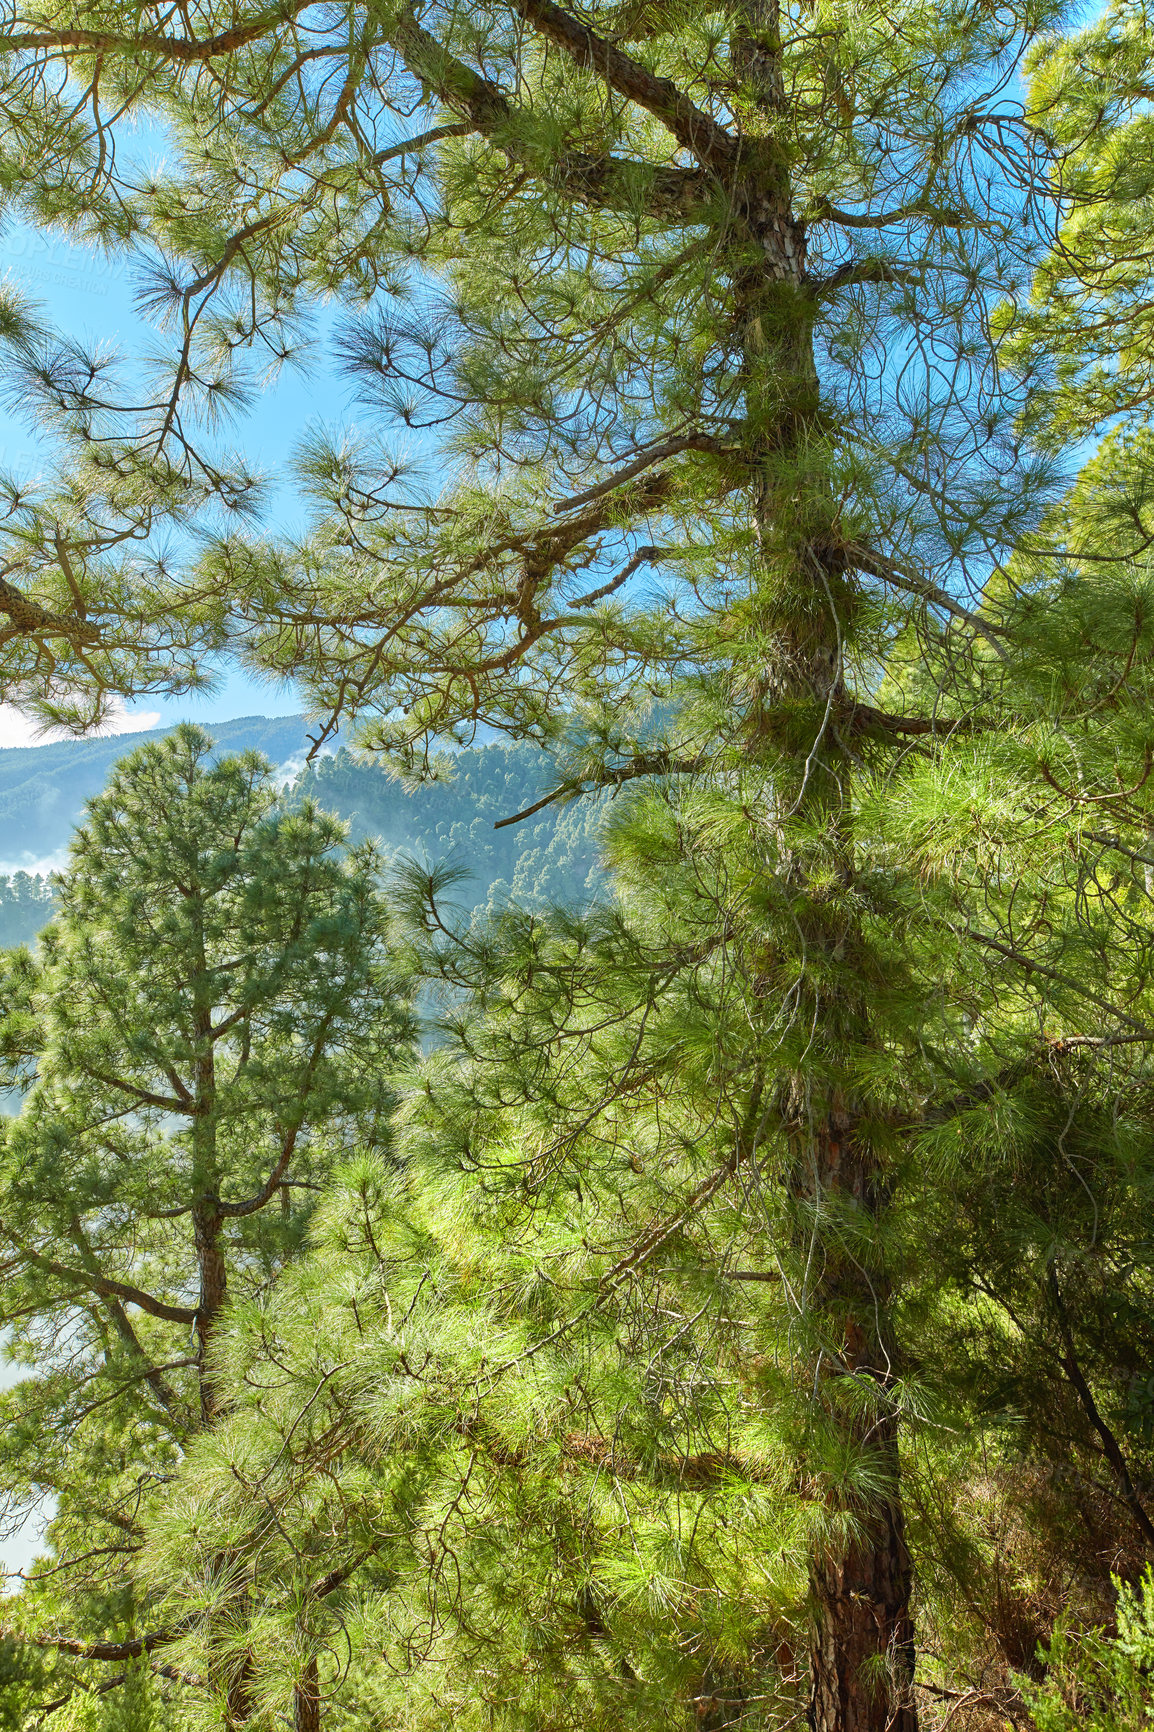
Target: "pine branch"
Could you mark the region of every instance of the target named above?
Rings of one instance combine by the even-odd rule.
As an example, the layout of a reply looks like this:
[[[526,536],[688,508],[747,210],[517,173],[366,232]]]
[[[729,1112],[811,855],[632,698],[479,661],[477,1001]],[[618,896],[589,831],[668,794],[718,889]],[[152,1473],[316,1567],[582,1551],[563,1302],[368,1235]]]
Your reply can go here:
[[[851,730],[877,729],[885,732],[915,736],[948,736],[960,733],[968,733],[993,725],[971,717],[932,717],[895,715],[867,705],[854,703],[850,708],[844,724]]]
[[[639,208],[656,221],[690,224],[708,219],[709,179],[700,171],[611,156],[572,151],[550,164],[548,178],[552,187],[594,207],[633,213]],[[515,166],[540,169],[540,164],[518,136],[525,115],[497,86],[454,56],[409,14],[394,28],[391,38],[411,75],[448,107],[465,119]]]
[[[624,1482],[697,1489],[716,1487],[736,1478],[752,1484],[774,1483],[778,1475],[764,1464],[731,1451],[703,1451],[680,1455],[663,1451],[648,1461],[626,1454],[605,1438],[572,1431],[559,1440],[561,1456],[567,1463],[584,1464]],[[506,1444],[492,1429],[477,1421],[463,1420],[457,1429],[464,1440],[498,1467],[517,1470],[531,1466],[532,1456],[527,1446]]]
[[[868,258],[846,263],[826,277],[810,279],[810,290],[818,299],[830,295],[845,287],[860,285],[921,285],[924,280],[924,272],[905,266],[892,264],[880,258]]]
[[[141,1374],[148,1382],[164,1409],[171,1413],[177,1407],[177,1399],[174,1391],[162,1373],[171,1367],[150,1365],[148,1356],[120,1301],[108,1294],[102,1295],[105,1299],[115,1328],[122,1340],[147,1368]],[[181,1366],[190,1362],[181,1360]]]
[[[521,1352],[495,1365],[489,1372],[491,1382],[535,1357],[542,1351],[570,1334],[597,1311],[602,1302],[651,1259],[734,1174],[745,1151],[741,1138],[733,1154],[695,1188],[686,1202],[676,1214],[656,1223],[642,1234],[626,1254],[600,1278],[596,1294],[586,1305]],[[754,1094],[754,1112],[759,1105],[762,1091],[760,1084]]]
[[[6,637],[16,634],[33,637],[62,637],[75,646],[82,645],[95,645],[99,640],[99,635],[95,628],[80,619],[68,619],[47,609],[30,599],[4,578],[0,576],[0,612],[11,620],[13,629],[1,634]]]
[[[967,927],[965,931],[966,938],[1011,960],[1027,974],[1037,974],[1066,988],[1132,1029],[1136,1035],[1154,1042],[1154,1029],[1147,1027],[1117,1006],[1104,999],[1071,977],[1040,962],[1018,949],[972,927]]]
[[[667,751],[638,756],[627,765],[600,770],[593,776],[565,783],[532,805],[515,814],[495,822],[492,828],[501,829],[514,825],[544,809],[557,801],[584,793],[620,786],[629,780],[644,776],[693,774],[702,767],[703,759],[676,759]]]
[[[79,1692],[91,1698],[98,1698],[122,1686],[128,1679],[130,1673],[122,1672],[91,1687],[78,1685],[64,1695],[37,1706],[37,1712],[42,1720],[69,1704]]]
[[[566,52],[583,69],[593,68],[615,92],[646,110],[665,126],[681,147],[692,153],[703,166],[730,179],[739,154],[739,141],[690,100],[670,79],[655,75],[636,60],[550,0],[511,0],[513,10],[539,34]]]
[[[1123,1498],[1147,1544],[1154,1550],[1154,1524],[1138,1496],[1124,1454],[1116,1437],[1104,1420],[1076,1356],[1068,1315],[1053,1266],[1047,1274],[1047,1285],[1054,1307],[1064,1351],[1059,1357],[1059,1361],[1084,1411],[1100,1440],[1103,1452],[1118,1482]]]
[[[648,447],[629,463],[608,477],[583,492],[553,504],[550,510],[555,514],[562,514],[590,503],[613,491],[643,471],[670,457],[689,450],[719,455],[740,455],[740,447],[727,444],[716,437],[702,433],[673,437]]]
[[[14,1639],[34,1646],[45,1647],[84,1659],[110,1661],[135,1659],[151,1653],[155,1648],[171,1644],[176,1638],[176,1631],[160,1630],[149,1635],[120,1642],[89,1642],[79,1638],[50,1635],[25,1635],[14,1632],[4,1632]]]
[[[472,128],[468,122],[460,122],[431,128],[400,143],[376,153],[371,159],[373,168],[378,168],[393,160],[403,159],[405,155],[416,153],[434,143],[453,138],[468,136]]]
[[[199,1362],[194,1358],[182,1358],[159,1366],[149,1366],[133,1377],[124,1379],[107,1394],[81,1408],[75,1416],[78,1423],[104,1407],[117,1401],[129,1389],[139,1382],[148,1382],[167,1411],[171,1411],[176,1405],[175,1395],[161,1374],[170,1370],[196,1367]]]
[[[291,1129],[284,1141],[281,1153],[259,1191],[245,1201],[234,1203],[222,1203],[217,1206],[220,1217],[243,1218],[255,1213],[266,1206],[283,1180],[293,1155],[299,1131],[299,1125]]]
[[[180,64],[199,64],[217,57],[233,53],[277,26],[292,22],[307,6],[302,3],[290,8],[280,4],[259,14],[249,22],[203,40],[190,37],[173,37],[151,32],[128,36],[110,32],[76,29],[0,34],[0,53],[75,50],[105,56],[151,53]]]
[[[386,1541],[382,1538],[361,1551],[356,1557],[345,1564],[335,1568],[316,1580],[309,1588],[310,1597],[320,1600],[328,1597],[352,1577],[361,1566],[379,1551]]]
[[[924,194],[889,212],[873,213],[854,213],[841,210],[823,198],[820,202],[815,220],[832,222],[841,227],[852,229],[872,229],[895,225],[919,218],[924,219],[939,227],[961,228],[973,220],[963,212],[937,206]]]
[[[946,591],[930,580],[854,541],[843,543],[840,552],[848,565],[870,576],[921,597],[962,621],[988,640],[1000,659],[1005,659],[1005,652],[997,639],[1011,637],[1009,632],[965,608]]]
[[[185,1099],[166,1097],[144,1088],[124,1078],[92,1069],[89,1073],[94,1080],[121,1091],[144,1105],[150,1105],[169,1113],[195,1117],[196,1107],[185,1090]]]
[[[78,1685],[65,1695],[37,1706],[36,1712],[43,1719],[68,1705],[79,1692],[88,1697],[100,1697],[126,1684],[131,1674],[123,1672],[96,1685]],[[168,1680],[199,1688],[205,1688],[205,1680],[161,1662],[151,1662],[150,1669],[153,1673]]]
[[[123,1300],[136,1305],[148,1314],[159,1319],[189,1326],[197,1320],[198,1309],[171,1305],[132,1285],[66,1265],[44,1255],[23,1244],[1,1220],[0,1232],[6,1233],[22,1257],[47,1273],[55,1275],[71,1283],[80,1290]]]
[[[644,564],[657,562],[668,550],[653,546],[644,546],[638,549],[622,570],[604,584],[568,603],[570,613],[592,606],[614,593]]]

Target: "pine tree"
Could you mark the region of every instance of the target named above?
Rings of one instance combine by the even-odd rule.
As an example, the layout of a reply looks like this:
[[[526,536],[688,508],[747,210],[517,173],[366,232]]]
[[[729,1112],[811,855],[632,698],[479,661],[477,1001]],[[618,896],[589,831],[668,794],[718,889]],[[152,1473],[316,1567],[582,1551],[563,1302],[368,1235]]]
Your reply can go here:
[[[971,985],[999,1006],[983,1018],[988,1044],[980,1079],[972,1070],[928,1134],[938,1173],[966,1166],[934,1199],[938,1225],[918,1259],[951,1297],[952,1325],[937,1310],[934,1348],[969,1392],[974,1424],[999,1427],[1004,1507],[1034,1557],[1034,1580],[1006,1608],[1019,1669],[1032,1670],[1057,1608],[1053,1592],[1036,1585],[1080,1561],[1059,1624],[1112,1617],[1118,1574],[1134,1587],[1154,1553],[1154,1476],[1148,1376],[1154,1285],[1144,1230],[1154,1184],[1147,1000],[1151,912],[1150,541],[1154,528],[1149,429],[1149,294],[1154,256],[1150,216],[1149,9],[1125,3],[1105,8],[1086,29],[1041,41],[1029,58],[1031,110],[1062,157],[1064,219],[1034,276],[1029,303],[999,312],[1004,359],[1032,384],[1024,428],[1039,447],[1084,453],[1097,440],[1072,489],[1027,538],[1002,579],[1012,591],[1013,647],[1002,699],[1006,731],[998,745],[974,743],[945,826],[946,855],[921,867],[953,878],[959,919],[986,954],[986,979],[970,959]],[[917,852],[926,840],[924,817],[898,841]]]
[[[301,678],[317,704],[420,772],[430,737],[469,738],[480,723],[563,748],[558,796],[654,778],[618,848],[632,908],[593,949],[584,930],[521,934],[512,960],[483,956],[461,982],[511,1009],[459,1034],[484,1063],[440,1089],[436,1134],[466,1168],[509,1149],[508,1188],[572,1185],[595,1217],[622,1198],[594,1283],[647,1266],[676,1234],[717,1199],[726,1224],[713,1255],[778,1248],[783,1300],[741,1361],[746,1379],[783,1357],[760,1401],[790,1445],[809,1523],[809,1714],[816,1731],[913,1727],[911,1587],[899,1458],[905,1384],[890,1226],[907,1125],[925,1106],[927,1037],[958,1040],[957,1001],[939,999],[934,943],[957,959],[969,914],[924,920],[907,865],[866,802],[929,758],[951,775],[946,739],[1014,713],[996,703],[1019,621],[998,574],[1047,501],[1047,475],[1019,442],[1032,412],[1029,378],[1004,375],[989,327],[995,303],[1019,299],[1046,243],[1063,151],[1004,94],[1026,43],[1058,15],[1043,7],[915,6],[891,12],[744,4],[717,11],[509,0],[505,5],[313,13],[203,8],[177,29],[88,7],[28,17],[7,35],[13,193],[31,157],[44,163],[22,207],[150,257],[153,297],[177,328],[161,386],[90,408],[87,377],[28,364],[38,339],[27,313],[10,313],[11,354],[77,451],[73,493],[88,500],[94,431],[112,482],[169,465],[196,492],[219,460],[196,442],[193,415],[238,394],[246,351],[290,353],[290,328],[315,290],[379,298],[344,334],[347,363],[384,421],[433,430],[458,469],[423,486],[376,436],[309,436],[297,470],[317,509],[304,539],[218,536],[196,567],[200,629],[233,636],[262,667]],[[55,507],[31,505],[22,570],[64,611],[68,563],[95,592],[115,534],[50,538]],[[120,111],[164,122],[176,169],[140,174],[107,150]],[[638,1160],[636,1196],[607,1183],[606,1150]]]
[[[454,926],[439,879],[413,879],[410,914],[432,930],[423,965],[450,986],[446,1047],[414,1092],[403,1174],[373,1171],[333,1200],[322,1254],[237,1331],[228,1375],[239,1401],[230,1429],[207,1439],[149,1542],[148,1570],[175,1608],[197,1608],[186,1661],[196,1671],[217,1653],[222,1624],[242,1652],[255,1635],[238,1609],[239,1577],[201,1586],[215,1559],[240,1551],[261,1602],[262,1713],[281,1710],[305,1657],[322,1655],[319,1690],[340,1720],[391,1715],[408,1728],[569,1723],[589,1726],[787,1723],[806,1673],[805,1559],[856,1536],[845,1505],[871,1510],[887,1484],[849,1426],[897,1413],[907,1428],[924,1681],[931,1694],[1023,1712],[1012,1674],[1033,1671],[1056,1612],[1094,1621],[1110,1614],[1109,1570],[1137,1575],[1148,1552],[1152,1473],[1145,1363],[1154,1309],[1147,1232],[1154,1166],[1148,1051],[1151,1036],[1147,762],[1154,653],[1141,574],[1125,549],[1045,581],[1026,557],[1000,607],[1004,652],[968,669],[967,727],[858,787],[857,830],[875,865],[865,932],[877,945],[870,1011],[891,1036],[870,1077],[898,1205],[880,1225],[903,1361],[879,1400],[868,1379],[834,1369],[803,1404],[790,1386],[798,1368],[850,1347],[802,1304],[809,1258],[872,1248],[852,1213],[800,1216],[767,1118],[741,1171],[730,1138],[766,1048],[779,1063],[790,1034],[753,1023],[755,973],[781,930],[742,822],[751,787],[665,787],[618,801],[606,841],[616,902],[587,917],[511,913],[489,934]],[[1060,515],[1073,532],[1099,499],[1092,465]],[[893,657],[890,690],[916,701],[925,669]],[[255,1411],[243,1394],[262,1364],[276,1366],[276,1397]],[[352,1632],[352,1664],[342,1679],[322,1656]]]
[[[1068,201],[1054,242],[1035,270],[1029,303],[1002,320],[1014,364],[1037,375],[1030,420],[1035,435],[1057,444],[1123,427],[1142,445],[1146,444],[1151,383],[1151,312],[1148,291],[1154,257],[1154,230],[1151,223],[1150,9],[1134,0],[1114,0],[1084,29],[1040,42],[1029,62],[1031,107],[1061,154]]]
[[[10,1524],[47,1505],[49,1550],[10,1609],[23,1639],[58,1651],[64,1675],[47,1693],[57,1698],[108,1679],[108,1662],[119,1660],[128,1695],[148,1693],[136,1661],[146,1655],[162,1676],[181,1681],[163,1657],[167,1634],[150,1625],[134,1594],[133,1567],[152,1504],[161,1499],[189,1441],[220,1408],[214,1347],[230,1302],[267,1289],[299,1252],[325,1175],[349,1148],[387,1148],[391,1105],[389,1073],[410,1039],[371,847],[344,854],[342,826],[309,806],[283,811],[268,766],[256,753],[214,761],[210,737],[187,724],[122,760],[75,836],[68,869],[55,881],[59,906],[36,951],[5,955],[3,1045],[10,1071],[27,1090],[21,1113],[4,1123],[0,1216],[5,1280],[2,1314],[11,1353],[28,1371],[4,1396],[3,1490]]]

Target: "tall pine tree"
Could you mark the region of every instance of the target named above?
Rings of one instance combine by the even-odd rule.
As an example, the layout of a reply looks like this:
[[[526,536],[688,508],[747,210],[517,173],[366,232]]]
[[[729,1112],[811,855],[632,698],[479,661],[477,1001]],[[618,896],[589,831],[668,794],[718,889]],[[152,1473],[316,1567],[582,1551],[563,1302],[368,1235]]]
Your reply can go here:
[[[246,356],[290,354],[294,322],[318,290],[376,299],[344,332],[343,351],[371,406],[423,434],[408,467],[374,436],[309,436],[298,467],[317,514],[304,539],[218,536],[189,578],[141,613],[191,600],[190,629],[239,642],[260,666],[301,678],[318,705],[420,771],[428,739],[493,726],[562,748],[559,793],[658,778],[623,849],[652,887],[588,981],[562,945],[562,969],[615,1032],[598,1043],[564,992],[494,1036],[518,1084],[510,1096],[495,1064],[444,1110],[466,1163],[508,1135],[518,1092],[543,1119],[542,1151],[580,1172],[585,1127],[602,1121],[667,1193],[659,1216],[643,1190],[606,1255],[608,1270],[649,1263],[677,1224],[732,1193],[737,1234],[761,1232],[760,1197],[772,1188],[785,1317],[746,1353],[746,1376],[785,1340],[784,1374],[764,1400],[798,1442],[800,1484],[820,1516],[808,1557],[810,1717],[816,1730],[913,1727],[911,1581],[898,1466],[903,1374],[889,1243],[901,1126],[923,1110],[922,1031],[940,1007],[900,949],[907,871],[863,818],[859,790],[896,777],[916,747],[977,726],[968,704],[1009,657],[995,571],[1045,503],[1046,477],[1019,447],[1031,381],[1002,374],[990,313],[1024,294],[1057,207],[1062,150],[1009,94],[1024,44],[1058,15],[1039,6],[818,7],[593,5],[576,14],[545,0],[496,0],[489,6],[193,11],[179,21],[88,6],[23,17],[6,35],[11,193],[26,211],[144,256],[152,301],[176,332],[156,376],[98,396],[88,364],[13,304],[5,329],[14,367],[73,452],[60,495],[22,502],[16,567],[53,616],[13,644],[71,643],[130,533],[145,546],[157,488],[182,520],[248,495],[196,428],[243,392]],[[146,171],[112,143],[133,111],[164,127],[172,167]],[[427,440],[457,460],[451,483],[410,473]],[[586,1076],[553,1064],[571,1032],[592,1054]],[[531,935],[517,981],[541,991]],[[514,1143],[531,1192],[539,1163]]]
[[[63,1694],[106,1681],[115,1660],[128,1685],[140,1684],[131,1663],[144,1653],[165,1673],[163,1631],[141,1629],[132,1576],[152,1502],[162,1496],[190,1440],[220,1408],[214,1345],[229,1303],[267,1289],[299,1252],[325,1176],[349,1150],[388,1146],[391,1070],[405,1053],[410,1031],[371,848],[344,855],[342,826],[309,806],[284,811],[268,766],[256,753],[214,761],[210,737],[187,724],[121,760],[75,836],[68,868],[57,880],[59,906],[36,951],[7,952],[3,970],[5,1058],[27,1091],[20,1115],[3,1121],[0,1221],[8,1350],[27,1371],[4,1395],[5,1429],[0,1475],[9,1526],[47,1513],[47,1549],[12,1608],[21,1637],[61,1656]]]

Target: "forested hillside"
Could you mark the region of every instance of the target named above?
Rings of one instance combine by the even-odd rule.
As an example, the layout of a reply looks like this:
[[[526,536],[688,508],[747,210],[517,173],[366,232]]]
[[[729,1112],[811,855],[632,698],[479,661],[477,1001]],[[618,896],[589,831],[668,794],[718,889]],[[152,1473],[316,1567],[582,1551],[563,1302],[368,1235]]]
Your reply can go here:
[[[11,875],[0,875],[0,944],[7,947],[30,943],[51,915],[55,906],[55,897],[48,876],[18,872]]]
[[[100,792],[114,763],[152,734],[127,735],[73,740],[0,750],[0,860],[15,868],[28,869],[64,848],[81,816],[84,802]],[[295,758],[300,764],[309,745],[304,717],[271,718],[250,716],[216,725],[213,732],[220,751],[260,750],[276,767]]]
[[[288,799],[308,798],[349,822],[351,840],[376,839],[390,855],[405,854],[430,864],[443,863],[461,868],[465,876],[455,884],[451,898],[462,908],[495,910],[512,902],[539,909],[551,903],[581,906],[595,894],[601,881],[596,838],[605,812],[604,802],[587,798],[568,805],[555,803],[513,824],[504,823],[543,799],[556,785],[556,767],[534,747],[494,745],[453,753],[445,781],[409,790],[376,766],[343,751],[319,761],[293,783]]]
[[[595,834],[604,808],[587,800],[570,807],[553,804],[517,824],[493,828],[553,791],[551,764],[533,747],[495,745],[454,754],[443,781],[408,791],[379,765],[341,750],[304,769],[300,765],[304,719],[246,718],[210,729],[218,753],[257,749],[280,774],[282,797],[289,805],[308,799],[348,822],[350,842],[372,839],[382,846],[386,860],[405,854],[430,865],[444,863],[462,869],[452,897],[461,910],[495,909],[514,901],[533,907],[586,900],[599,882]],[[0,754],[0,821],[5,847],[17,857],[39,858],[61,848],[116,761],[149,735],[30,748]],[[49,917],[54,902],[47,877],[22,871],[0,878],[0,945],[30,942]]]

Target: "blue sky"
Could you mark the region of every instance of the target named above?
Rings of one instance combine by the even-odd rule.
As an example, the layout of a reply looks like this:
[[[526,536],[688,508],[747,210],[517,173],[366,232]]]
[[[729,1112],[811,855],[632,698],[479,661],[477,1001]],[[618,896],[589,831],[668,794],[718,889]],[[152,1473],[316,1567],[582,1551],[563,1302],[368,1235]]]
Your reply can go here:
[[[41,305],[49,318],[68,334],[131,351],[138,350],[151,332],[134,309],[130,277],[121,263],[71,245],[53,234],[12,223],[0,235],[0,274]],[[283,472],[303,429],[312,421],[341,419],[347,410],[347,388],[323,366],[306,379],[297,371],[286,371],[262,397],[244,427],[244,445],[255,463],[273,477]],[[111,731],[131,731],[190,719],[206,723],[252,714],[287,715],[301,709],[301,699],[292,684],[260,684],[233,668],[223,668],[215,692],[173,699],[156,697],[122,708]],[[31,477],[46,466],[46,450],[8,404],[0,403],[0,467]],[[35,743],[38,737],[30,723],[8,705],[0,704],[0,747]],[[287,493],[274,503],[281,523],[291,519],[293,503]]]

